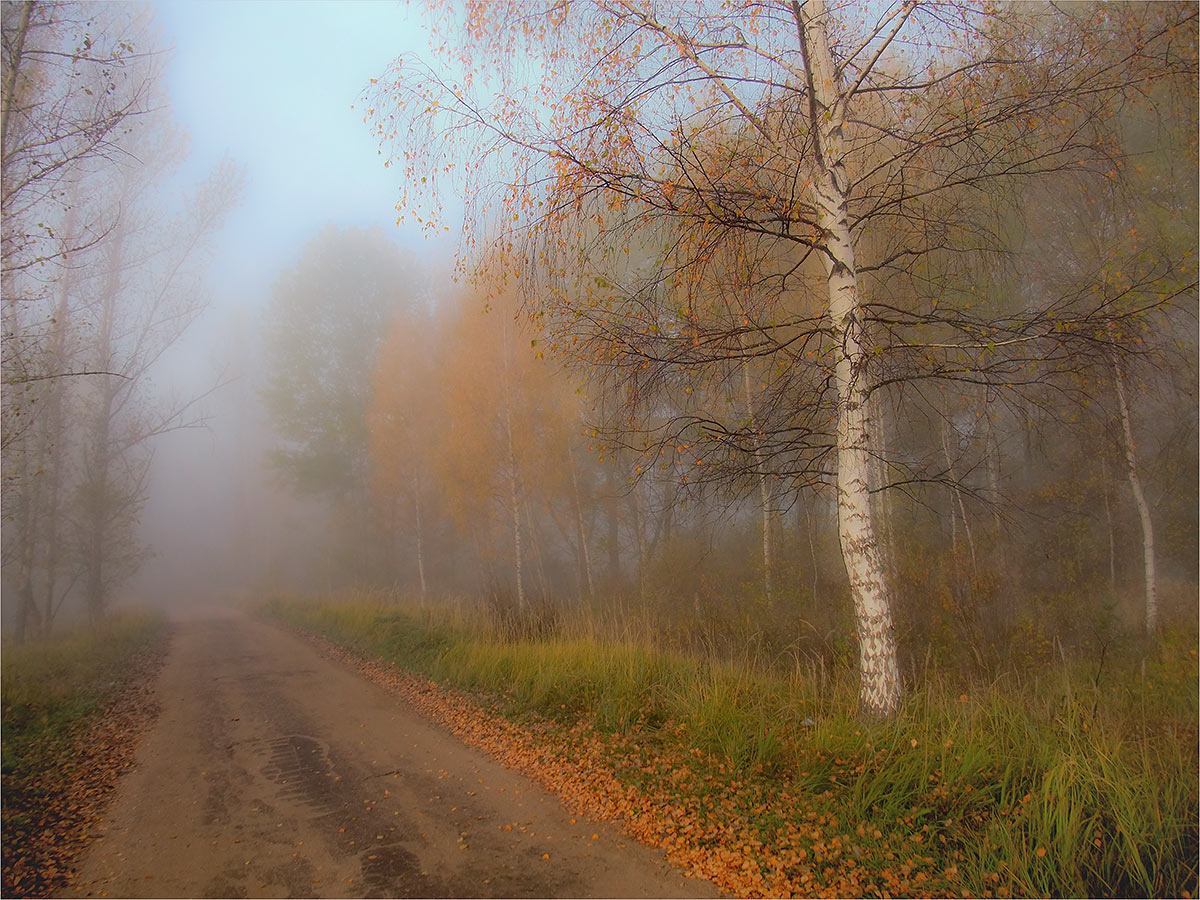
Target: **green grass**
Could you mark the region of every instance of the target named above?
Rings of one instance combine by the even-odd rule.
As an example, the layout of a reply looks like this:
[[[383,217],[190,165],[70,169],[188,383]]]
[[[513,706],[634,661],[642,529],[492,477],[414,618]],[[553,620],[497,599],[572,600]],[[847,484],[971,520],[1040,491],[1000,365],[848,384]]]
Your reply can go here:
[[[93,805],[92,797],[80,796],[105,780],[98,768],[107,762],[91,740],[95,719],[143,668],[137,662],[164,638],[164,623],[160,617],[128,613],[94,628],[62,632],[46,639],[19,645],[5,645],[0,660],[0,703],[2,707],[3,829],[3,884],[5,896],[52,896],[63,887],[72,855],[82,846],[80,834]]]
[[[132,659],[162,637],[163,620],[148,614],[130,614],[113,619],[96,628],[82,628],[21,645],[4,646],[0,662],[0,700],[3,728],[3,773],[9,775],[45,765],[47,757],[112,698],[128,676]]]
[[[1030,896],[1119,895],[1177,896],[1197,889],[1197,667],[1195,635],[1175,634],[1164,639],[1143,666],[1136,654],[1111,659],[1106,668],[1088,660],[1047,670],[1038,677],[973,685],[934,675],[911,691],[902,714],[892,723],[867,725],[856,716],[856,683],[852,672],[779,665],[747,653],[740,658],[694,657],[656,647],[649,639],[609,639],[584,623],[538,638],[508,638],[485,618],[409,609],[381,603],[308,603],[275,601],[267,609],[276,617],[369,655],[485,696],[512,718],[540,714],[565,722],[587,721],[600,733],[634,737],[639,752],[655,747],[671,760],[697,749],[743,781],[738,789],[766,841],[791,813],[783,797],[842,822],[868,826],[858,834],[887,833],[866,851],[865,868],[889,866],[906,852],[926,855],[930,871],[956,873],[926,886],[932,892]],[[639,765],[616,766],[628,780],[663,790],[670,780]],[[682,799],[705,809],[695,796]]]

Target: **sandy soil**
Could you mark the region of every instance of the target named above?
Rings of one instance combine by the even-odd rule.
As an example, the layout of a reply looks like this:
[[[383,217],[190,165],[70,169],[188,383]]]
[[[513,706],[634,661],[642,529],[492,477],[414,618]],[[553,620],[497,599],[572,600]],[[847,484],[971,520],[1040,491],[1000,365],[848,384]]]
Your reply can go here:
[[[178,897],[716,897],[714,885],[685,878],[657,853],[630,841],[615,826],[573,819],[552,794],[459,741],[356,673],[319,655],[309,643],[269,625],[231,612],[180,624],[156,689],[163,713],[138,750],[138,767],[123,780],[101,831],[67,896]]]

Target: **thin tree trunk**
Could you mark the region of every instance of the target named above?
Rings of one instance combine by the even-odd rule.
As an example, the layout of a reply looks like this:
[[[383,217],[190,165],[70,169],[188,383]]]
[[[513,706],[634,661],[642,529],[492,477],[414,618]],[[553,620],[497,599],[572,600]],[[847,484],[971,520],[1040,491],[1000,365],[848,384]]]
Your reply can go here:
[[[23,565],[17,590],[17,599],[18,605],[16,631],[16,639],[18,643],[23,643],[29,639],[38,637],[42,634],[41,619],[35,601],[31,573],[27,567]]]
[[[637,556],[639,598],[644,609],[646,603],[646,580],[647,552],[645,534],[645,525],[637,490],[632,490],[629,497],[632,521],[636,544]]]
[[[513,536],[515,582],[518,610],[524,613],[526,605],[526,599],[523,581],[522,556],[522,538],[520,498],[517,465],[512,430],[511,413],[507,406],[504,412],[509,470],[509,486]]]
[[[31,14],[35,4],[32,0],[26,0],[22,7],[20,20],[14,40],[13,52],[8,72],[5,77],[3,110],[0,114],[0,153],[6,162],[8,158],[8,141],[9,115],[15,99],[16,82],[21,70],[21,58],[23,54],[23,48],[28,31]]]
[[[43,541],[45,547],[44,564],[44,599],[41,616],[46,632],[50,630],[56,610],[55,596],[61,546],[61,499],[66,468],[64,464],[65,434],[64,397],[68,379],[51,379],[47,387],[46,403],[43,409],[46,425],[42,455],[45,461],[43,467],[47,488],[46,504],[47,528]],[[71,311],[71,296],[76,281],[70,253],[63,253],[64,270],[59,287],[59,296],[51,330],[50,351],[51,358],[58,371],[68,371],[67,334]],[[70,236],[74,232],[76,216],[75,208],[72,204],[64,222],[63,235]]]
[[[869,493],[870,455],[862,313],[858,291],[855,254],[847,207],[848,179],[844,168],[842,125],[845,113],[839,89],[840,74],[833,63],[826,26],[828,16],[821,0],[809,0],[804,4],[792,2],[809,82],[810,118],[817,140],[813,185],[823,249],[822,259],[827,273],[828,308],[836,357],[835,378],[838,395],[837,451],[837,493],[840,543],[855,607],[860,659],[860,702],[864,715],[875,718],[890,718],[898,712],[902,696],[890,596],[876,538]]]
[[[529,554],[532,558],[537,576],[537,584],[540,592],[538,596],[543,599],[550,598],[549,582],[546,574],[539,532],[535,522],[532,510],[532,502],[530,498],[530,492],[524,492],[524,511],[527,527]]]
[[[1124,386],[1124,380],[1119,360],[1114,352],[1110,356],[1123,431],[1125,455],[1128,469],[1128,476],[1141,522],[1143,541],[1145,593],[1145,630],[1148,635],[1154,635],[1157,630],[1158,605],[1157,600],[1156,567],[1153,528],[1149,507],[1144,494],[1137,468],[1136,451]]]
[[[107,558],[105,539],[110,497],[111,455],[110,421],[112,404],[112,391],[105,385],[95,417],[95,427],[92,437],[92,457],[87,482],[88,501],[86,509],[87,525],[85,571],[85,595],[89,619],[94,625],[101,619],[108,605],[105,577]]]
[[[620,569],[619,542],[619,519],[618,500],[615,480],[615,460],[610,462],[606,481],[608,493],[606,500],[607,516],[608,557],[608,576],[611,590],[618,591],[621,574]]]
[[[419,480],[414,474],[411,478],[414,502],[416,553],[416,559],[418,571],[421,596],[421,604],[422,608],[426,605],[428,593],[425,571],[424,554],[423,527],[419,486]]]
[[[15,626],[17,641],[24,641],[42,629],[33,583],[36,552],[36,514],[34,497],[37,489],[29,475],[29,451],[27,446],[21,453],[20,492],[13,526],[18,536],[15,556],[17,613]],[[21,9],[20,19],[13,40],[12,54],[7,70],[4,74],[3,107],[0,111],[0,185],[8,183],[10,155],[9,131],[11,111],[16,102],[16,90],[25,42],[34,5],[33,0],[26,0]],[[5,271],[9,262],[12,229],[5,227],[0,230],[0,241],[4,242],[0,253]],[[13,312],[13,322],[5,322],[5,350],[9,351],[9,328],[15,336],[19,334],[16,324],[19,319]],[[3,187],[0,191],[4,215],[8,214],[14,193]],[[15,311],[18,302],[9,289],[9,281],[6,276],[3,287],[9,309]],[[0,442],[7,448],[14,435],[9,432]],[[21,342],[15,338],[11,343],[18,347]],[[7,453],[4,464],[9,465]]]
[[[108,548],[106,539],[111,510],[113,449],[111,432],[116,393],[120,388],[112,374],[100,380],[100,396],[93,410],[89,449],[85,463],[86,496],[85,511],[86,524],[84,578],[85,600],[89,619],[94,625],[103,616],[108,604],[106,577]],[[123,262],[124,228],[119,224],[112,235],[110,266],[103,290],[97,359],[99,371],[114,371],[113,338]]]
[[[952,506],[951,510],[952,536],[954,532],[954,506],[956,505],[961,516],[965,535],[972,563],[972,575],[977,578],[978,574],[977,557],[975,545],[966,510],[959,487],[956,473],[945,430],[951,426],[947,423],[942,434],[942,444],[947,467],[947,473],[951,482]],[[956,537],[951,539],[955,545],[955,555],[957,556],[957,542]]]
[[[576,469],[569,439],[567,445],[567,453],[572,483],[577,535],[580,549],[580,559],[586,580],[587,597],[590,601],[595,595],[590,555],[583,520],[582,505]]]
[[[505,433],[509,472],[509,489],[512,518],[515,582],[518,610],[523,613],[526,607],[526,597],[523,578],[523,558],[519,474],[515,449],[512,415],[513,406],[512,391],[512,378],[509,359],[510,345],[507,322],[501,317],[503,331],[502,335],[501,358],[503,384],[502,397],[502,416]]]
[[[485,558],[482,540],[479,533],[480,529],[476,520],[472,519],[469,525],[472,546],[474,551],[472,555],[479,583],[489,589],[494,585],[498,588],[498,581],[494,565],[489,557]]]
[[[811,601],[814,608],[818,605],[819,581],[820,569],[816,550],[814,528],[808,498],[802,500],[802,506],[805,519],[805,531],[810,552],[811,572]]]
[[[1115,528],[1109,493],[1110,478],[1105,455],[1101,453],[1100,458],[1102,470],[1102,492],[1108,541],[1108,552],[1111,596],[1115,599],[1117,595],[1116,550]]]
[[[753,452],[759,485],[762,528],[763,580],[765,598],[768,608],[773,607],[773,555],[771,527],[772,523],[770,489],[765,468],[766,464],[758,433],[753,405],[750,375],[747,361],[743,361],[742,367],[743,381],[746,398],[749,427],[753,433],[754,448]]]
[[[1003,497],[1002,480],[1002,461],[999,441],[989,398],[985,397],[985,413],[987,425],[986,441],[987,463],[987,471],[989,486],[989,500],[992,505],[994,534],[992,545],[994,549],[993,557],[1003,578],[1009,579],[1008,543],[1004,538],[1004,530],[1001,505]]]
[[[16,638],[19,643],[39,634],[42,629],[33,586],[33,573],[37,538],[36,503],[34,498],[37,488],[29,474],[28,451],[22,453],[20,482],[21,488],[14,525],[19,536],[15,567],[17,571],[16,586],[17,611],[16,622]]]

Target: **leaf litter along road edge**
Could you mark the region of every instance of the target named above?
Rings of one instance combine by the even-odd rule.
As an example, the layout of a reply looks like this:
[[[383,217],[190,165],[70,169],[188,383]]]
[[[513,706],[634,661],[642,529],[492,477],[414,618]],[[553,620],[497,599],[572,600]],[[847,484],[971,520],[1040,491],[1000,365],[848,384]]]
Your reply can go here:
[[[23,778],[4,774],[5,810],[3,868],[3,897],[49,897],[59,893],[76,879],[81,858],[98,835],[95,828],[103,822],[121,777],[133,767],[139,745],[161,712],[155,691],[155,683],[170,650],[172,635],[169,625],[153,645],[139,652],[130,666],[128,677],[103,709],[87,719],[61,751],[54,752],[53,764]],[[31,827],[14,829],[8,817],[24,813],[37,819]]]
[[[345,663],[468,743],[555,792],[572,814],[616,823],[641,844],[665,851],[667,858],[689,876],[707,880],[734,897],[954,896],[957,871],[943,871],[933,854],[922,855],[923,846],[892,846],[891,836],[861,822],[855,827],[776,784],[738,773],[715,757],[695,749],[685,752],[662,746],[649,734],[606,735],[595,732],[585,720],[569,725],[531,714],[518,723],[483,705],[482,698],[419,676],[386,661],[364,655],[304,629],[275,622],[313,644],[324,656]],[[880,856],[885,865],[875,870],[868,856]],[[762,821],[764,812],[773,820],[765,836]]]

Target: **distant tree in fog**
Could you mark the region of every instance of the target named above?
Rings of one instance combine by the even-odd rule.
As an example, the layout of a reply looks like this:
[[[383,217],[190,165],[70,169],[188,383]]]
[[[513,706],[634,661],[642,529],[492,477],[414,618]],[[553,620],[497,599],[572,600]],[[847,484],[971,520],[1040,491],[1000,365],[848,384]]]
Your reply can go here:
[[[420,594],[428,594],[427,532],[431,522],[451,524],[461,546],[469,549],[460,558],[474,557],[477,589],[489,591],[493,600],[520,613],[542,603],[563,586],[550,575],[560,550],[573,557],[578,595],[590,596],[595,586],[590,554],[592,512],[581,399],[556,362],[545,360],[538,341],[520,315],[513,291],[489,295],[482,287],[461,289],[441,300],[435,315],[405,313],[396,318],[378,357],[368,418],[372,491],[400,542],[411,535]],[[506,277],[499,267],[481,268],[480,281],[495,286]]]
[[[438,406],[437,381],[433,367],[434,349],[439,337],[435,332],[435,323],[425,310],[406,309],[395,317],[383,343],[373,375],[370,403],[367,418],[371,489],[382,519],[394,542],[411,537],[419,591],[423,604],[428,597],[427,531],[433,486],[429,471],[434,453],[428,438]]]
[[[83,588],[89,617],[99,619],[108,608],[114,587],[136,572],[146,554],[135,538],[137,522],[149,492],[150,439],[166,431],[194,424],[194,397],[166,403],[153,402],[147,394],[152,368],[202,311],[208,301],[197,274],[210,240],[241,196],[241,173],[230,161],[222,162],[186,201],[175,217],[164,215],[155,192],[159,173],[153,167],[152,135],[143,140],[144,165],[124,170],[117,189],[122,215],[106,242],[87,309],[94,322],[82,351],[96,370],[112,374],[93,377],[80,387],[85,404],[79,434],[82,452],[74,521],[83,564]]]
[[[304,247],[299,261],[278,278],[262,323],[267,370],[261,395],[280,441],[269,460],[283,480],[300,493],[328,500],[352,535],[353,555],[365,554],[370,529],[365,517],[369,473],[367,417],[373,374],[379,349],[395,316],[425,301],[424,287],[414,258],[391,242],[380,229],[336,228],[328,225]],[[368,565],[364,556],[352,565]]]

